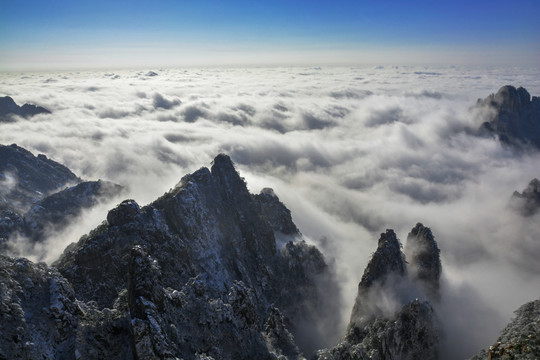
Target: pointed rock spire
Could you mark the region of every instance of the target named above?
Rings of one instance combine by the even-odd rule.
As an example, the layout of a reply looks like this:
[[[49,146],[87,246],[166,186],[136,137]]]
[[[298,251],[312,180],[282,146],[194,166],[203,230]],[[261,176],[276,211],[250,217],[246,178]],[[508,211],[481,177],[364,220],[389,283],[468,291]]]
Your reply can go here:
[[[378,243],[378,247],[365,270],[360,283],[358,287],[366,289],[372,286],[374,282],[378,281],[384,283],[386,277],[390,274],[405,275],[406,273],[406,265],[404,256],[401,250],[401,245],[395,233],[392,229],[387,229],[385,233],[381,233]]]
[[[407,236],[407,242],[405,248],[405,252],[406,258],[409,264],[408,268],[411,279],[419,281],[425,287],[428,296],[438,298],[439,282],[442,270],[440,255],[440,251],[429,227],[425,227],[422,223],[417,223],[416,225]]]

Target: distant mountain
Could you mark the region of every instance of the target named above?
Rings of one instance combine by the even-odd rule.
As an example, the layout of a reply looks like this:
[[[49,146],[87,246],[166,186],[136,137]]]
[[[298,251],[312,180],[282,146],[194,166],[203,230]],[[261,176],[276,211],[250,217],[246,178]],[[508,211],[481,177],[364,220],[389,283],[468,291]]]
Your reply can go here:
[[[0,191],[0,209],[5,209],[18,212],[26,212],[31,206],[35,202],[67,186],[75,184],[82,181],[66,167],[48,158],[42,154],[35,156],[31,153],[23,148],[13,144],[9,146],[0,145],[0,181],[3,185]]]
[[[39,114],[50,114],[50,111],[42,107],[31,104],[25,104],[21,106],[17,105],[13,99],[8,96],[0,97],[0,122],[8,122],[13,120],[11,116],[16,115],[27,118]]]
[[[517,191],[514,192],[512,196],[512,203],[517,210],[524,216],[531,216],[537,213],[540,209],[540,182],[537,178],[531,180],[525,189],[520,193]]]
[[[516,88],[509,85],[500,88],[496,94],[492,94],[486,98],[477,100],[476,109],[487,109],[487,120],[479,127],[480,134],[497,136],[503,144],[519,148],[526,146],[532,146],[540,150],[540,98],[536,96],[531,97],[528,91],[522,87]]]
[[[505,327],[500,336],[493,345],[486,349],[479,352],[479,354],[471,358],[471,360],[485,360],[508,359],[540,359],[540,298],[523,305],[515,311],[516,317]]]
[[[119,185],[104,181],[83,181],[74,174],[66,167],[52,160],[41,154],[36,157],[28,151],[14,144],[9,146],[0,145],[0,251],[5,250],[6,243],[12,234],[17,233],[34,241],[41,241],[48,231],[60,230],[68,224],[85,209],[95,206],[99,201],[111,198],[120,194],[124,189]]]

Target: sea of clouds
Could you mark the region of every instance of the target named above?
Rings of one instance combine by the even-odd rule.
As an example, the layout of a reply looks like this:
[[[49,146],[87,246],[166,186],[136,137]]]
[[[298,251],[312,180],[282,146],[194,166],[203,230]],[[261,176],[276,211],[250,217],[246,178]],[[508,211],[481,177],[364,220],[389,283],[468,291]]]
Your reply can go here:
[[[219,152],[230,155],[253,193],[270,186],[291,210],[294,220],[306,238],[317,245],[335,266],[343,289],[343,327],[348,319],[362,273],[377,245],[378,234],[391,227],[402,240],[418,221],[431,228],[439,245],[443,262],[442,301],[438,309],[445,332],[445,354],[450,358],[469,356],[491,343],[519,305],[540,297],[540,215],[524,218],[510,207],[510,198],[514,190],[522,190],[532,178],[540,177],[540,152],[519,153],[501,146],[497,140],[472,135],[485,118],[486,112],[471,108],[475,103],[506,84],[525,87],[532,95],[540,95],[540,69],[394,67],[325,68],[204,68],[0,74],[0,96],[9,95],[19,104],[31,103],[46,107],[52,114],[0,124],[0,144],[15,144],[63,163],[81,178],[110,180],[129,187],[128,196],[143,205],[157,198],[176,184],[182,176],[210,163]],[[40,258],[51,263],[65,247],[105,219],[110,203],[93,210],[62,234],[54,234],[40,251]]]

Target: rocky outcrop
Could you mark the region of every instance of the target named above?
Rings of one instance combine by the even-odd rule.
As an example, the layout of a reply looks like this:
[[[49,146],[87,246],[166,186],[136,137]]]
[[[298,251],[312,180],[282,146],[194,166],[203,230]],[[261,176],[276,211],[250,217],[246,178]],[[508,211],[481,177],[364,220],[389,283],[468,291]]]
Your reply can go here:
[[[285,207],[271,188],[265,188],[261,190],[260,194],[252,196],[255,204],[265,219],[269,221],[273,229],[287,235],[296,235],[300,233],[295,224],[293,223],[290,210]]]
[[[315,359],[322,360],[389,359],[396,359],[411,360],[428,359],[433,360],[438,358],[439,336],[439,329],[435,320],[434,310],[429,302],[414,300],[402,306],[396,313],[388,317],[379,317],[365,324],[362,328],[356,327],[353,334],[349,334],[345,339],[333,348],[317,351]]]
[[[346,334],[343,340],[335,347],[318,351],[315,358],[321,360],[371,359],[437,359],[439,346],[439,328],[434,310],[430,302],[438,299],[432,292],[438,290],[441,268],[438,248],[429,228],[418,223],[409,234],[406,251],[411,257],[411,262],[407,264],[406,258],[401,249],[401,245],[393,230],[388,230],[380,236],[377,249],[367,266],[362,277]],[[431,291],[422,291],[425,286]]]
[[[48,231],[57,231],[68,225],[75,217],[79,216],[84,209],[88,209],[96,205],[101,201],[106,201],[119,195],[124,191],[122,186],[106,181],[99,180],[97,181],[89,181],[83,182],[48,196],[41,200],[34,203],[30,210],[24,216],[24,234],[34,241],[41,241]]]
[[[522,359],[536,359],[540,358],[540,299],[530,302],[522,306],[515,312],[516,316],[505,328],[495,343],[488,349],[483,350],[477,355],[470,360]]]
[[[423,287],[429,297],[434,298],[439,298],[439,284],[442,271],[440,256],[440,251],[435,240],[430,228],[424,226],[419,222],[411,231],[408,235],[404,253],[408,262],[409,275],[413,281],[419,282]]]
[[[406,263],[404,255],[401,250],[401,245],[396,235],[393,230],[389,229],[380,235],[377,249],[373,255],[365,270],[358,287],[358,294],[353,308],[348,332],[353,333],[355,329],[363,326],[377,317],[382,316],[394,311],[394,309],[388,309],[384,308],[384,304],[377,302],[376,298],[380,296],[380,292],[388,289],[393,292],[393,283],[401,283],[406,275]]]
[[[21,213],[26,212],[31,206],[35,202],[42,199],[46,196],[61,189],[65,186],[80,182],[80,179],[66,167],[48,158],[41,153],[37,157],[28,151],[14,144],[8,146],[0,145],[0,185],[0,210],[9,210]]]
[[[485,99],[477,101],[476,108],[481,109],[486,109],[489,113],[488,118],[480,127],[480,133],[488,135],[497,136],[503,144],[519,148],[530,146],[540,149],[540,98],[535,96],[531,97],[527,90],[521,87],[518,88],[509,85],[501,87],[496,94],[492,94]]]
[[[43,107],[30,104],[25,104],[22,106],[17,105],[13,99],[8,96],[0,97],[0,122],[4,121],[5,122],[14,121],[13,116],[15,115],[27,118],[39,114],[50,114],[51,112]]]
[[[67,226],[86,209],[92,208],[100,202],[109,200],[121,194],[125,190],[119,185],[104,181],[82,181],[66,167],[40,154],[36,157],[26,150],[14,144],[10,146],[0,145],[0,198],[0,251],[6,251],[11,246],[17,244],[8,244],[8,239],[16,235],[29,239],[33,242],[42,241],[48,234],[62,230]]]
[[[203,354],[217,359],[268,358],[279,356],[298,358],[301,354],[315,349],[314,344],[328,344],[327,333],[339,324],[335,302],[339,297],[338,287],[321,253],[314,247],[302,241],[286,207],[275,197],[261,200],[250,194],[228,155],[219,155],[214,160],[211,169],[204,168],[184,177],[176,187],[149,205],[141,207],[133,200],[127,200],[108,213],[107,221],[67,249],[55,266],[71,284],[79,299],[87,303],[95,302],[98,309],[112,308],[127,293],[133,351],[137,358],[163,358],[174,357],[190,359]],[[282,246],[276,246],[275,231],[294,234],[298,237]],[[325,332],[315,331],[326,326]]]
[[[531,180],[525,189],[520,193],[517,191],[514,192],[512,196],[512,203],[513,207],[519,211],[522,215],[527,217],[535,214],[539,211],[540,207],[540,180],[536,179]]]

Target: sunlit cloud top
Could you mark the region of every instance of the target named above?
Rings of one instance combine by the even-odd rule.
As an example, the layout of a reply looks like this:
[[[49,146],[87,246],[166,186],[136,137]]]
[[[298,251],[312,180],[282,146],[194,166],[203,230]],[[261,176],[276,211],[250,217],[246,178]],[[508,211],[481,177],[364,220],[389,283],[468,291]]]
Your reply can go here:
[[[519,6],[508,6],[508,1],[462,1],[442,2],[420,1],[396,2],[339,1],[325,2],[301,1],[156,1],[105,1],[79,2],[60,0],[47,2],[4,0],[0,4],[0,70],[10,70],[195,65],[280,65],[405,63],[410,64],[499,64],[535,65],[540,57],[540,27],[536,18],[540,10],[540,3],[533,0],[520,2]]]

